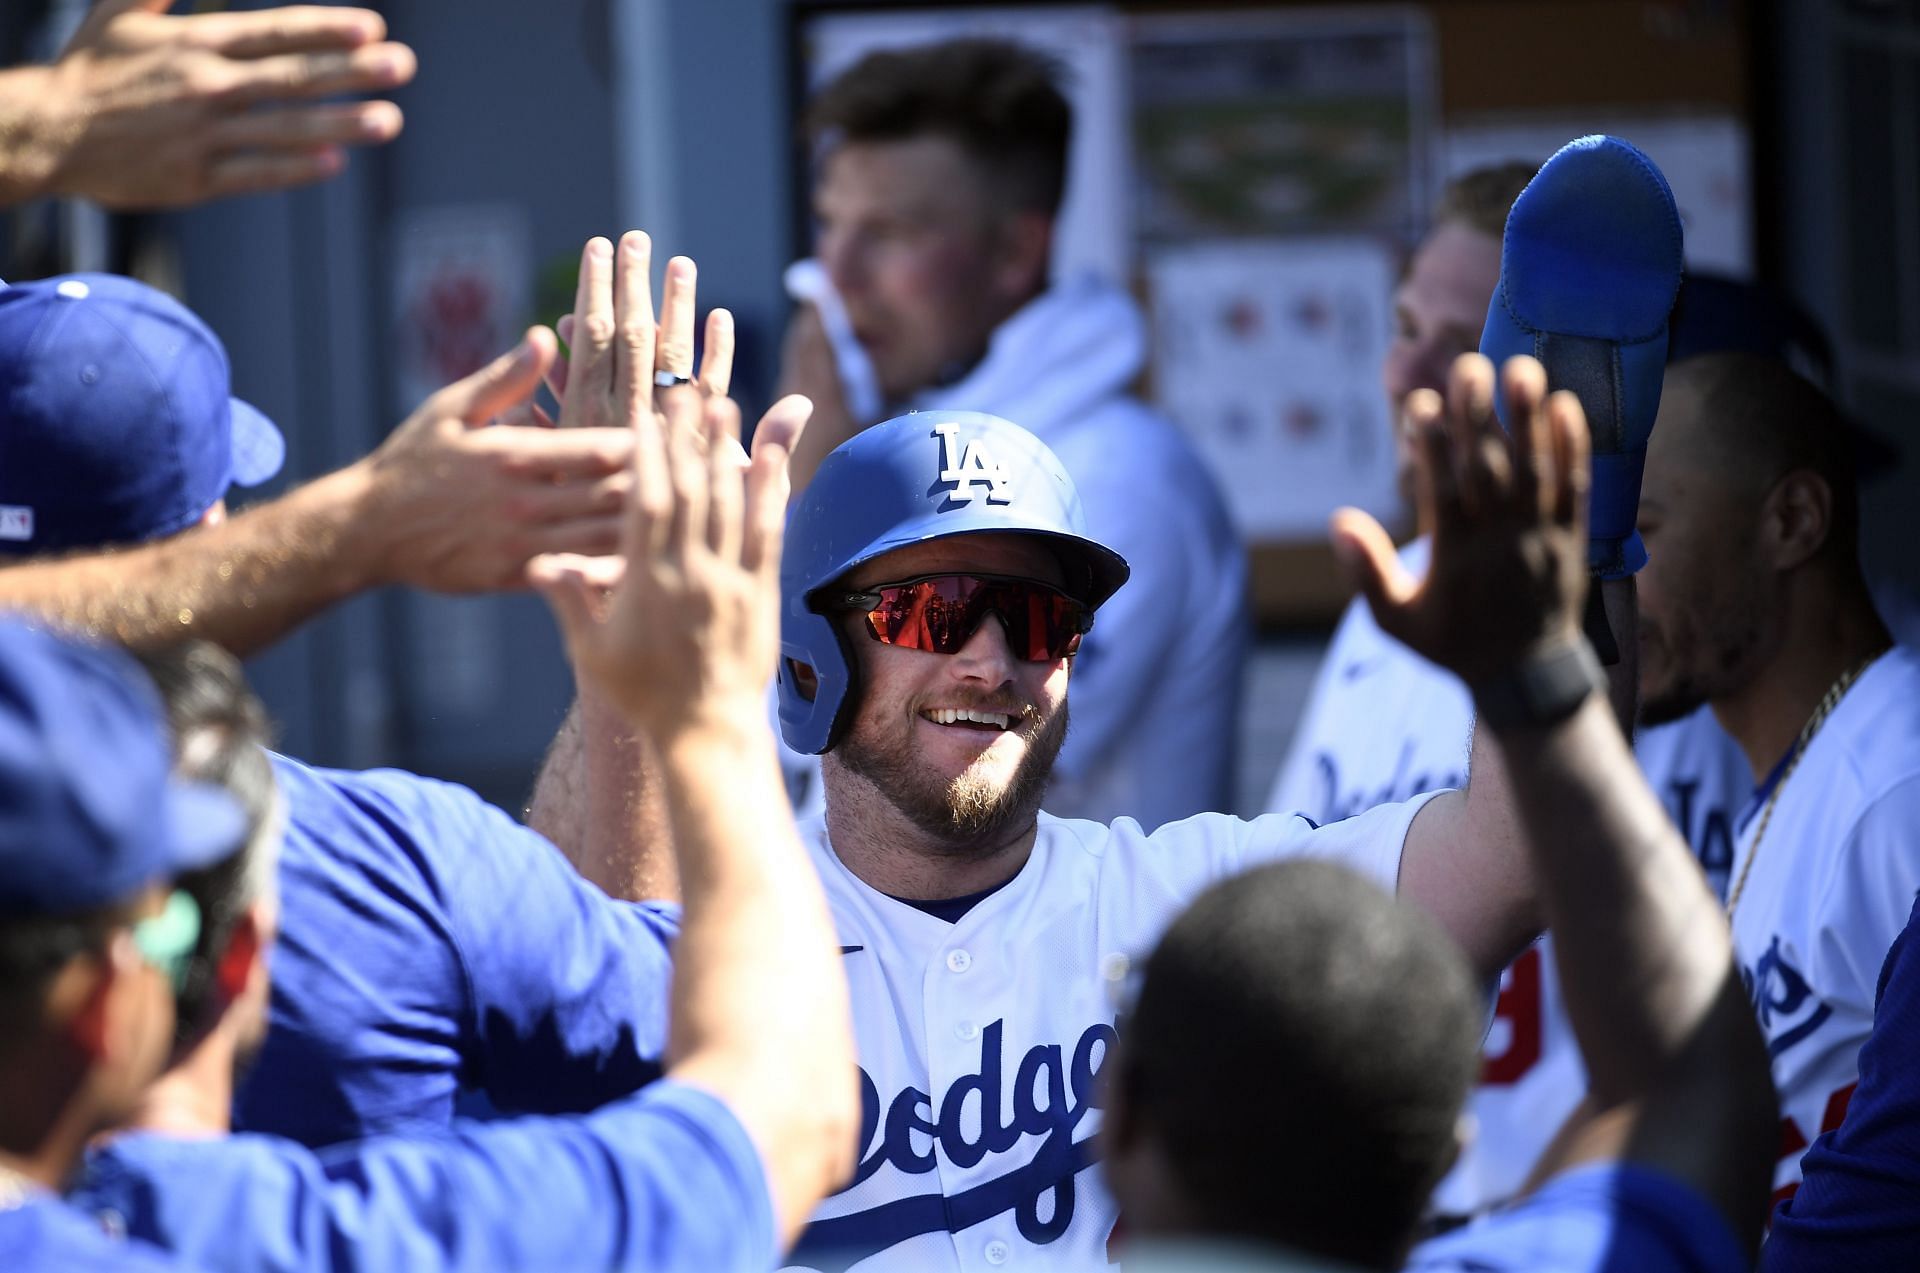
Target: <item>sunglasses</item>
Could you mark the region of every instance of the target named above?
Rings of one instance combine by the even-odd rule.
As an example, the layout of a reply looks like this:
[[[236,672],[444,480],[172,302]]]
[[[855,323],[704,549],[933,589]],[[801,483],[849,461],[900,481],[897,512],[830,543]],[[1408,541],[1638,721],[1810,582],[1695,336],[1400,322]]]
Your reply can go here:
[[[944,655],[958,654],[989,614],[997,615],[1003,624],[1014,656],[1032,662],[1055,661],[1075,654],[1094,617],[1089,607],[1054,587],[1025,578],[987,575],[941,574],[870,586],[867,590],[830,593],[816,600],[816,609],[864,613],[869,636],[882,644]]]

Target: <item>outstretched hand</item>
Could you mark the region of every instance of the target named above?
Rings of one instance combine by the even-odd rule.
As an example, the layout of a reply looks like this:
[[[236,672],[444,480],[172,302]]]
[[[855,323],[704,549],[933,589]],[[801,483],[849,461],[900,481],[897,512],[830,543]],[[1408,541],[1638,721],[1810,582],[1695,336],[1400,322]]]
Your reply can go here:
[[[1487,358],[1469,353],[1454,361],[1445,397],[1422,388],[1405,405],[1419,457],[1416,500],[1421,530],[1433,536],[1427,578],[1415,581],[1398,560],[1390,538],[1374,517],[1353,508],[1340,509],[1331,520],[1333,547],[1351,581],[1365,596],[1381,629],[1474,686],[1508,671],[1532,652],[1561,640],[1578,639],[1588,579],[1586,530],[1589,445],[1585,416],[1575,395],[1563,390],[1548,396],[1545,369],[1532,357],[1510,358],[1499,377],[1514,431],[1503,432],[1494,411],[1495,372]]]
[[[570,356],[556,359],[546,380],[560,406],[559,427],[593,427],[625,423],[639,410],[661,411],[667,391],[656,384],[656,375],[693,380],[706,395],[724,397],[729,393],[734,357],[733,315],[719,308],[708,314],[701,367],[697,379],[693,373],[697,270],[691,258],[673,257],[666,267],[657,322],[650,279],[652,243],[647,233],[633,229],[622,236],[617,246],[601,236],[590,239],[583,249],[573,312],[558,320],[558,336],[570,345]]]
[[[359,563],[367,584],[401,583],[443,592],[457,593],[524,587],[528,559],[547,552],[598,554],[614,551],[619,541],[635,443],[630,429],[605,428],[570,431],[489,423],[518,418],[556,355],[554,335],[546,328],[533,328],[518,347],[481,370],[431,396],[371,454],[341,472],[354,488],[357,508],[343,553]]]
[[[749,464],[740,465],[738,407],[686,385],[661,394],[662,411],[635,410],[633,482],[618,559],[552,554],[531,561],[528,576],[556,613],[577,675],[656,742],[710,718],[736,720],[764,712],[764,696],[779,654],[778,571],[788,492],[787,459],[812,410],[809,401],[796,395],[777,402],[756,429]]]
[[[386,101],[325,103],[318,99],[390,90],[412,79],[417,61],[406,45],[385,41],[385,20],[370,10],[309,5],[249,12],[171,15],[172,0],[101,0],[88,15],[56,63],[37,73],[44,77],[29,106],[37,126],[26,129],[25,142],[42,156],[37,192],[82,196],[114,208],[170,208],[224,196],[296,186],[332,176],[345,165],[344,147],[389,142],[403,125],[399,108]]]

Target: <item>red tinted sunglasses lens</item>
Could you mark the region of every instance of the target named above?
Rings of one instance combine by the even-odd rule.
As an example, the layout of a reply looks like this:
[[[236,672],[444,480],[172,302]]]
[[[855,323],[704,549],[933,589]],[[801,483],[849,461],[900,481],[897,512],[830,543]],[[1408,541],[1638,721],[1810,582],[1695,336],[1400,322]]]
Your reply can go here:
[[[877,597],[879,603],[866,611],[870,633],[880,642],[904,648],[951,655],[960,651],[989,613],[1000,615],[1015,654],[1029,661],[1050,661],[1075,653],[1086,625],[1086,608],[1069,597],[1043,585],[1026,581],[949,575],[875,587],[866,595]]]

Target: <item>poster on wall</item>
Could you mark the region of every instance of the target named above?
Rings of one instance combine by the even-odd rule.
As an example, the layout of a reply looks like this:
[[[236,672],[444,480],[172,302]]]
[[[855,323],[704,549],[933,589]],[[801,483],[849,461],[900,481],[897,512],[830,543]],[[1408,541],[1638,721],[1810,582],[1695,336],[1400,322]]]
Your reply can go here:
[[[411,412],[430,394],[486,365],[519,341],[530,313],[532,277],[530,237],[524,211],[508,205],[451,205],[402,210],[394,227],[392,295],[394,409],[397,417]],[[467,600],[422,593],[409,596],[409,634],[417,652],[407,665],[417,670],[419,703],[429,716],[456,720],[481,719],[496,700],[496,684],[504,655],[498,616],[494,608]]]
[[[1425,14],[1412,6],[1258,14],[1164,17],[1136,22],[1129,63],[1133,192],[1138,235],[1148,244],[1222,237],[1372,232],[1405,240],[1422,226],[1428,204],[1435,99],[1431,26]]]
[[[1215,472],[1242,533],[1253,542],[1324,539],[1328,514],[1349,504],[1391,519],[1398,511],[1393,449],[1379,371],[1390,329],[1388,309],[1396,269],[1394,252],[1376,238],[1345,236],[1266,241],[1220,240],[1157,248],[1146,258],[1155,338],[1153,373],[1156,404],[1187,431]]]
[[[449,205],[400,210],[393,231],[392,319],[394,335],[394,409],[403,416],[438,389],[479,369],[518,341],[530,311],[532,270],[526,214],[509,205]]]
[[[1540,164],[1562,145],[1580,135],[1601,131],[1633,142],[1659,166],[1669,181],[1682,219],[1687,267],[1750,279],[1754,273],[1749,135],[1743,123],[1731,115],[1616,117],[1585,114],[1469,120],[1448,128],[1441,148],[1443,181],[1472,168],[1517,159]]]
[[[1084,5],[1067,7],[933,9],[869,13],[841,12],[810,17],[801,31],[802,60],[810,93],[872,51],[966,37],[1012,38],[1056,59],[1074,120],[1066,191],[1054,241],[1054,274],[1063,278],[1086,272],[1116,284],[1128,281],[1132,255],[1131,231],[1126,213],[1127,168],[1124,77],[1126,25],[1110,8]]]

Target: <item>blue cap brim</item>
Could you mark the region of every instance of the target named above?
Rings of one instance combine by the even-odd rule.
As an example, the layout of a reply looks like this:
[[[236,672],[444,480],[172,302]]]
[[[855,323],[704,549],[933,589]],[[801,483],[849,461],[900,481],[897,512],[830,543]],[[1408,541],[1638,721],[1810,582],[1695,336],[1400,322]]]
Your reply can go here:
[[[175,873],[206,867],[234,855],[243,845],[247,832],[246,818],[239,804],[224,790],[207,784],[173,781],[167,789],[164,819],[168,840],[167,862]]]
[[[236,398],[231,400],[232,444],[232,484],[243,486],[256,486],[269,480],[280,472],[285,462],[286,446],[284,437],[275,425],[259,410]]]

